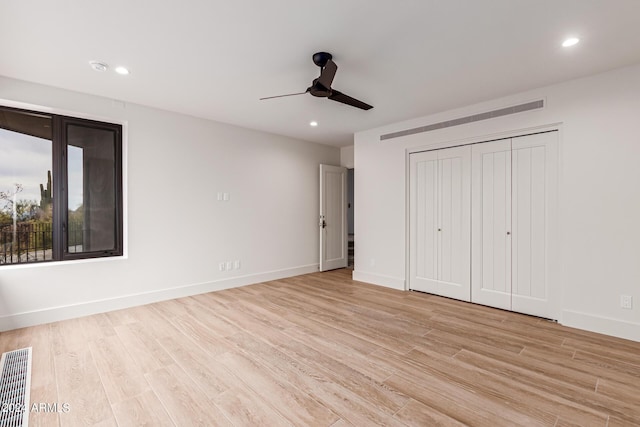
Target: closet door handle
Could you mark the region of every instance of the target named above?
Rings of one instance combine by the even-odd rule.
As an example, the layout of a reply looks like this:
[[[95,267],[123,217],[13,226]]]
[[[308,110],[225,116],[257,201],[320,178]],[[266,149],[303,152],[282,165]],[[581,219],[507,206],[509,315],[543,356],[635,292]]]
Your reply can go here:
[[[506,234],[509,235],[511,234],[508,230]]]

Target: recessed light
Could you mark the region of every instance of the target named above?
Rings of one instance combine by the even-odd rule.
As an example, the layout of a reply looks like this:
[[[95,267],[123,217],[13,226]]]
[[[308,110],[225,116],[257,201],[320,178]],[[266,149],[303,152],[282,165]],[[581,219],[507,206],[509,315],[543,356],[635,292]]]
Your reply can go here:
[[[318,126],[318,122],[316,121],[312,121],[308,124],[313,127],[314,127]]]
[[[116,73],[123,75],[127,75],[130,73],[128,69],[122,66],[119,66],[115,68]]]
[[[579,43],[580,39],[575,37],[571,37],[566,39],[565,39],[562,44],[563,47],[570,47],[575,45]]]
[[[96,71],[103,72],[107,70],[108,69],[108,65],[104,63],[97,61],[90,61],[89,63],[93,70],[94,69]]]

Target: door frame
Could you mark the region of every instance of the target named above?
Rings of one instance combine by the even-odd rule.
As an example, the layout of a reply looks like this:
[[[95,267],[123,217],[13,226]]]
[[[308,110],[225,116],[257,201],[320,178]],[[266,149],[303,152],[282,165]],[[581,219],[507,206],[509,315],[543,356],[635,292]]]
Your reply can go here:
[[[539,133],[557,131],[558,135],[557,142],[557,172],[556,211],[557,217],[555,221],[558,225],[562,214],[562,190],[563,186],[562,173],[563,131],[563,122],[556,122],[538,126],[515,129],[489,134],[477,135],[451,140],[434,140],[434,142],[405,148],[405,271],[404,290],[409,291],[410,263],[411,258],[410,247],[410,184],[411,173],[410,166],[411,162],[410,155],[414,153],[475,144],[509,138],[514,138]],[[563,288],[561,279],[562,251],[556,250],[553,259],[549,259],[549,277],[555,288],[552,309],[555,314],[554,319],[561,320],[560,302],[563,295]],[[560,240],[560,231],[556,224],[555,229],[556,248]]]

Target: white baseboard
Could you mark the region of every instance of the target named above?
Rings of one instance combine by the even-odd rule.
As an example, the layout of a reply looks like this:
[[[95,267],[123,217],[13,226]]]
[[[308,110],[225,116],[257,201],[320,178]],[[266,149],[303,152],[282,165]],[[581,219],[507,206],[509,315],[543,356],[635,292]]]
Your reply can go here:
[[[637,323],[579,312],[568,310],[563,310],[561,322],[562,325],[575,328],[617,337],[640,342],[640,323]]]
[[[395,289],[400,290],[405,290],[405,281],[404,279],[372,273],[354,270],[352,276],[353,280],[364,282],[377,285]]]
[[[279,270],[222,279],[213,281],[154,291],[80,303],[66,306],[52,307],[40,310],[0,316],[0,332],[63,320],[132,307],[172,299],[259,283],[312,273],[318,271],[318,264],[307,265]]]

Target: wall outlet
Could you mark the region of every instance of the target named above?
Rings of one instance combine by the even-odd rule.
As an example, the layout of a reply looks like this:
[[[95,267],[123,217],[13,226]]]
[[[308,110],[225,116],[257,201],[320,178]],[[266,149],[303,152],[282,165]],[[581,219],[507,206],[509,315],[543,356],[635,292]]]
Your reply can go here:
[[[223,200],[223,196],[222,192],[218,192],[217,195],[217,199],[218,201],[222,201]]]
[[[375,259],[370,259],[370,267],[375,267]]]
[[[240,262],[239,260],[235,260],[234,263],[234,269],[240,269]]]
[[[628,295],[621,295],[620,298],[620,304],[623,309],[632,309],[633,307],[633,300],[632,296]]]
[[[227,270],[231,270],[233,267],[233,265],[231,261],[226,261],[226,268]]]
[[[224,262],[220,262],[219,265],[219,271],[225,271],[226,267],[225,269],[225,264]]]

